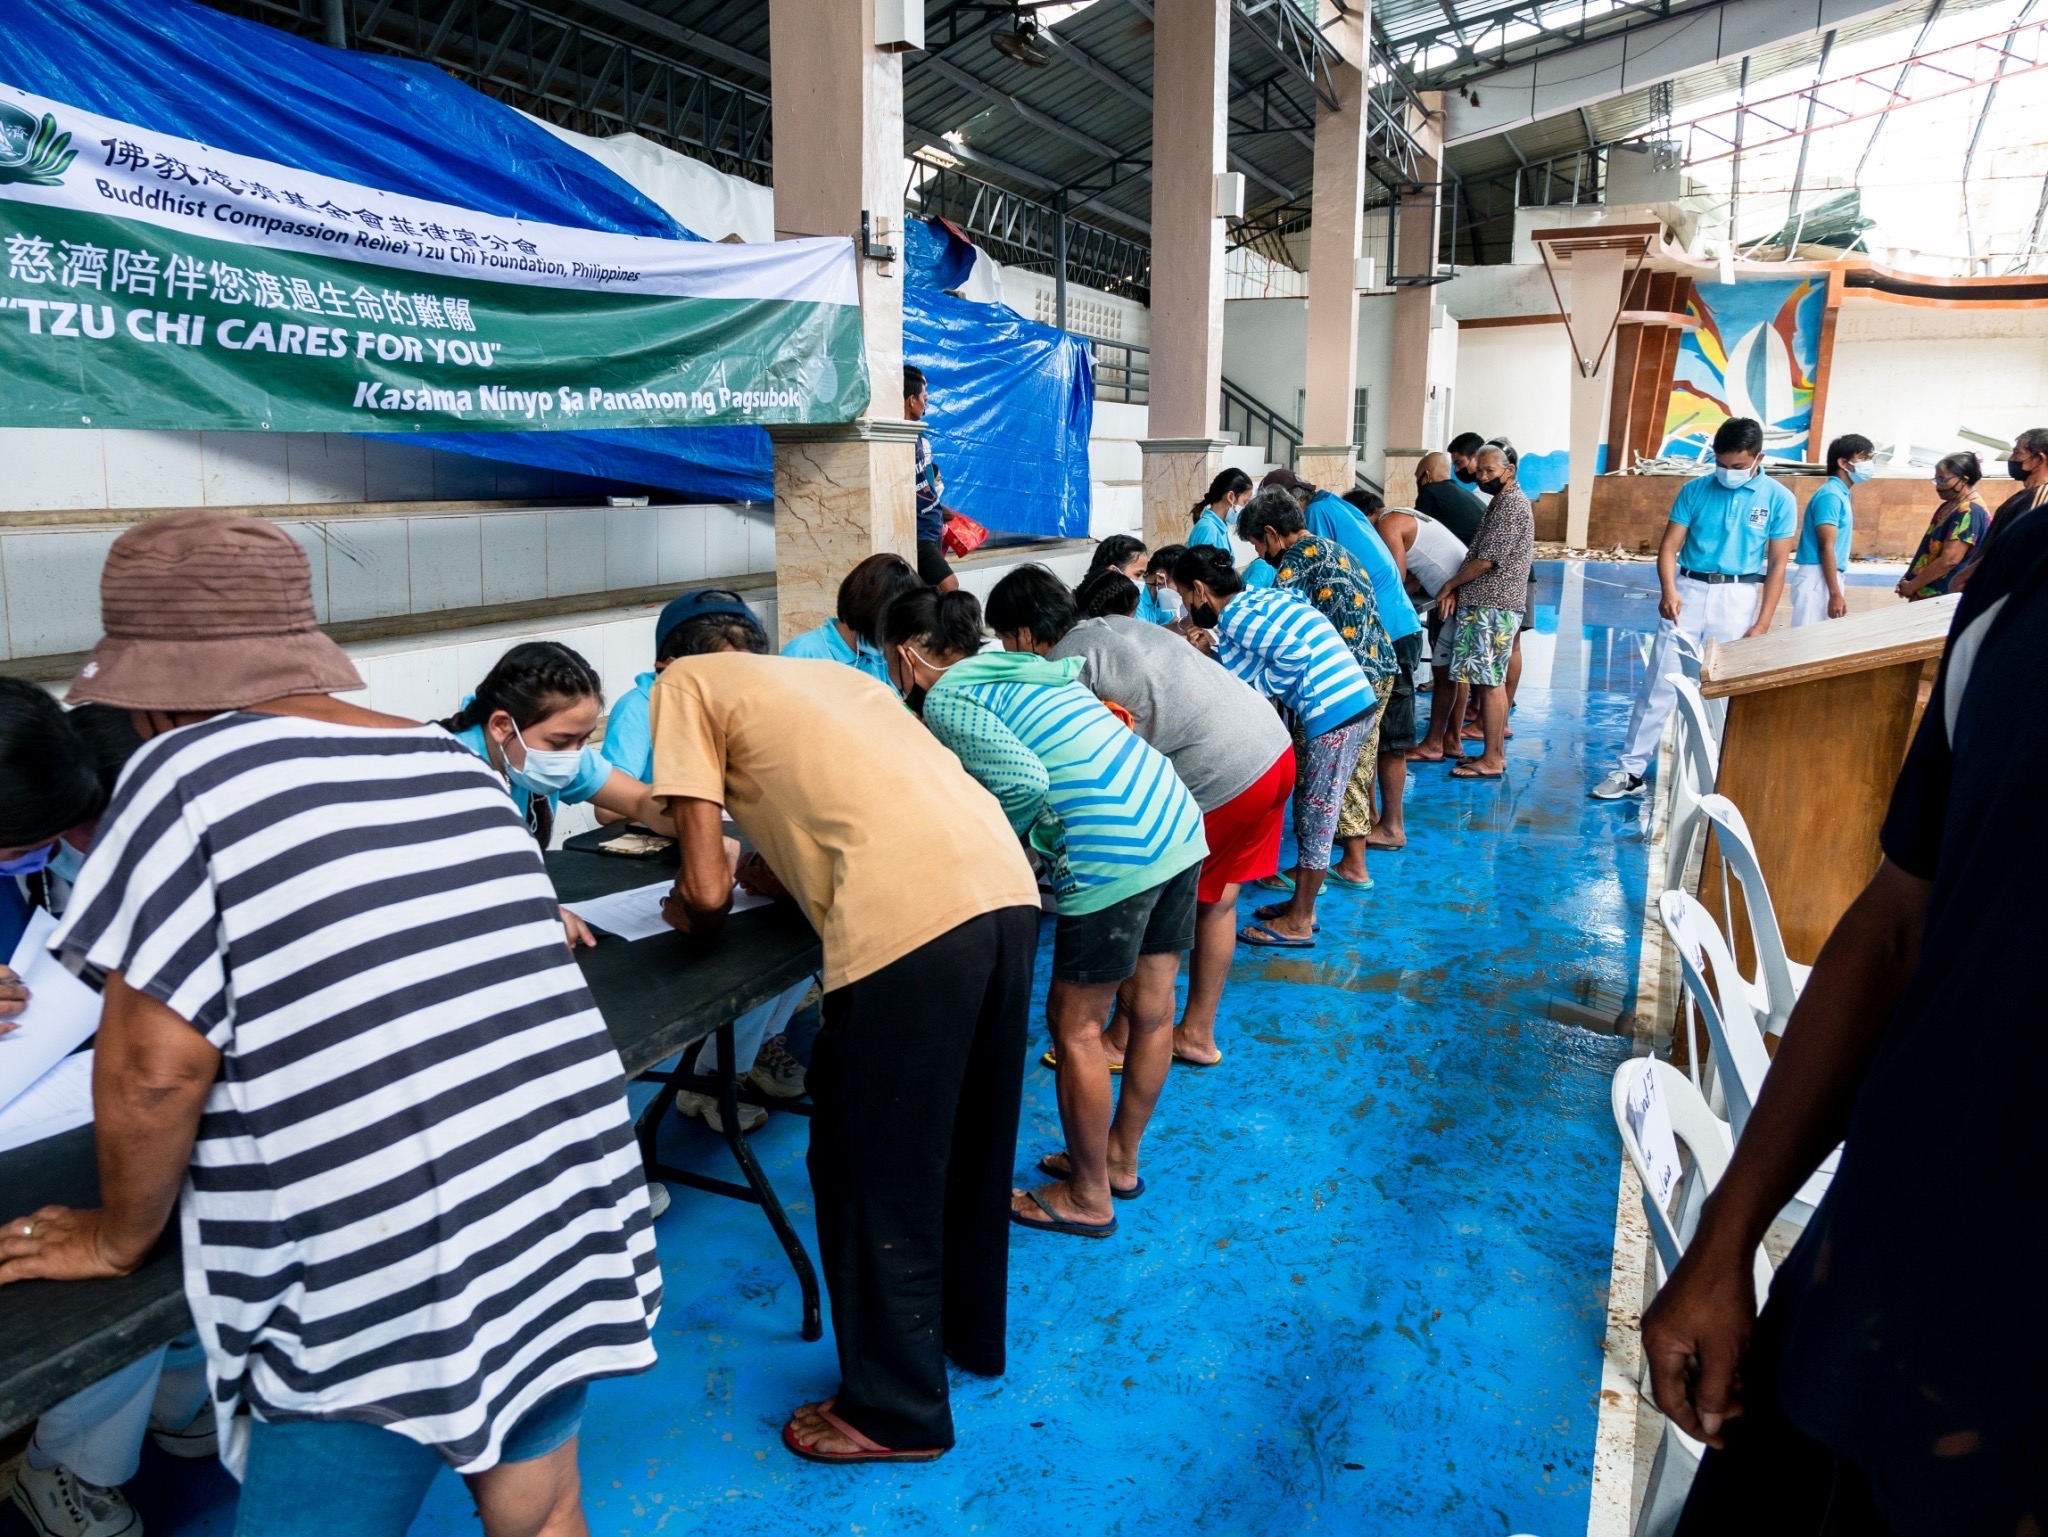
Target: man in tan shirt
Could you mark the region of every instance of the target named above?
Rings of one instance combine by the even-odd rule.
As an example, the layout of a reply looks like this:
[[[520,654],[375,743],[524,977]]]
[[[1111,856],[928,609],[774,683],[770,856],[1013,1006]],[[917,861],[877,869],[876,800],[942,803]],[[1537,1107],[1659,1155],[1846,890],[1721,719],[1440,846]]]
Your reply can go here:
[[[666,799],[682,838],[682,870],[664,911],[684,932],[715,934],[731,902],[719,811],[724,806],[768,867],[741,874],[753,887],[797,901],[824,941],[824,1025],[807,1079],[815,1105],[809,1164],[842,1378],[835,1397],[799,1408],[782,1432],[789,1449],[814,1461],[929,1460],[954,1444],[944,1358],[980,1375],[1004,1371],[1009,1197],[1039,914],[1036,882],[999,804],[881,683],[833,662],[768,657],[758,631],[744,650],[677,658],[659,677],[650,697],[655,797]]]

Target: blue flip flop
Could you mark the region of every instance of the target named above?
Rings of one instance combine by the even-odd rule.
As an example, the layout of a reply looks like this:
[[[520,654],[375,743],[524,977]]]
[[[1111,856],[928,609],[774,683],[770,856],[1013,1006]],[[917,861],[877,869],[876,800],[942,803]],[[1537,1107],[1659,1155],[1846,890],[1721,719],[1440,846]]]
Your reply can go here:
[[[1252,884],[1264,889],[1292,893],[1295,889],[1295,881],[1281,872],[1271,876],[1257,879]]]
[[[1045,1155],[1038,1161],[1039,1170],[1057,1180],[1068,1180],[1071,1176],[1071,1160],[1065,1168],[1054,1168],[1054,1160],[1068,1157],[1062,1151]],[[1140,1175],[1135,1185],[1128,1189],[1117,1188],[1112,1182],[1110,1193],[1114,1198],[1122,1200],[1133,1200],[1142,1196],[1147,1188],[1145,1180]]]
[[[1296,939],[1281,934],[1264,923],[1253,923],[1238,932],[1237,938],[1244,943],[1259,947],[1284,948],[1314,948],[1315,939]]]
[[[1326,877],[1327,883],[1341,888],[1361,891],[1373,889],[1374,883],[1370,875],[1362,881],[1357,881],[1338,875],[1332,870]]]
[[[1059,1218],[1034,1190],[1025,1192],[1033,1203],[1044,1213],[1047,1220],[1041,1221],[1030,1218],[1012,1207],[1010,1214],[1013,1223],[1031,1230],[1097,1239],[1108,1238],[1116,1233],[1119,1224],[1113,1218],[1108,1224],[1092,1224],[1075,1222]]]

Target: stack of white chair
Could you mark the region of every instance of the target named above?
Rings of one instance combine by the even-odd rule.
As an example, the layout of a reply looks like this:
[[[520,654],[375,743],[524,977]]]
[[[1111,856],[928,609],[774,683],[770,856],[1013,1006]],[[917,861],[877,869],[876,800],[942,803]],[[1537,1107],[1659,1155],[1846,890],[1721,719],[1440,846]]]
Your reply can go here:
[[[1675,679],[1673,775],[1665,833],[1665,865],[1663,889],[1680,888],[1705,823],[1700,808],[1703,798],[1716,790],[1720,747],[1718,727],[1696,683],[1681,675]]]
[[[1731,1152],[1726,1125],[1712,1112],[1692,1081],[1668,1064],[1654,1059],[1633,1059],[1616,1070],[1611,1092],[1613,1113],[1625,1150],[1643,1186],[1643,1203],[1655,1250],[1659,1285],[1675,1269],[1695,1230],[1701,1205],[1725,1173]],[[1635,1528],[1635,1537],[1667,1537],[1674,1531],[1704,1448],[1667,1419]],[[1769,1291],[1771,1268],[1760,1250],[1754,1258],[1754,1283],[1759,1304]],[[1680,1161],[1680,1148],[1689,1156],[1689,1167]]]

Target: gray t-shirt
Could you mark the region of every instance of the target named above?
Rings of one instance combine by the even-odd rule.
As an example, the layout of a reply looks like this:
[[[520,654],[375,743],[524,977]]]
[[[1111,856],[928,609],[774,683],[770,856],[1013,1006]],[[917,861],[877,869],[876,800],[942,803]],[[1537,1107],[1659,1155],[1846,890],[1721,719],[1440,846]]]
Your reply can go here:
[[[1210,812],[1249,788],[1291,747],[1289,733],[1267,700],[1170,629],[1121,616],[1080,621],[1050,652],[1053,659],[1081,658],[1085,664],[1078,680],[1100,698],[1128,710],[1142,739],[1166,755],[1203,812]]]

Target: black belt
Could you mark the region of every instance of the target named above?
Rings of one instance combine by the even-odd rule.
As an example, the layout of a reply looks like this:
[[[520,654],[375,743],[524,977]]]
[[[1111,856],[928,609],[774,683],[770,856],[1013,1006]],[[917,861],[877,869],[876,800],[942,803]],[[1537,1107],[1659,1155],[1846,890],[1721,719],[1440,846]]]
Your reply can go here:
[[[1678,572],[1683,577],[1709,585],[1715,585],[1731,583],[1760,584],[1764,579],[1763,574],[1736,574],[1701,572],[1680,567]]]

